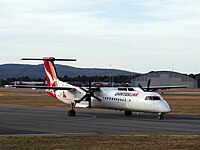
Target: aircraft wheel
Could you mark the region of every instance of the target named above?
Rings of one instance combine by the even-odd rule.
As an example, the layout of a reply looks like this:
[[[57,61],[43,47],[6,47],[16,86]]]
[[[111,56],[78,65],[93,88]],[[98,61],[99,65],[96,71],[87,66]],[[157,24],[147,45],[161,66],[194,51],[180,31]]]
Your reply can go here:
[[[132,111],[124,111],[125,116],[131,116],[132,115]]]
[[[74,110],[69,110],[68,112],[68,116],[76,116],[76,111]]]
[[[160,113],[162,114],[159,114],[158,118],[159,120],[163,120],[164,118],[164,114]]]

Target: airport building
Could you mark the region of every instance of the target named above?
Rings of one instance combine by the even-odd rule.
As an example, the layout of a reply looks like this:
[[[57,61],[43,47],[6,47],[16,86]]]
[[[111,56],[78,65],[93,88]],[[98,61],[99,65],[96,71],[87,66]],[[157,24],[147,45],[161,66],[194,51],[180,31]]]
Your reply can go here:
[[[132,81],[132,86],[138,86],[138,84],[140,84],[145,87],[146,87],[149,79],[151,79],[151,86],[171,86],[184,85],[188,85],[190,89],[191,88],[198,88],[196,80],[192,78],[187,75],[175,72],[169,71],[157,71],[155,72],[153,71],[146,74],[142,75],[135,77]]]

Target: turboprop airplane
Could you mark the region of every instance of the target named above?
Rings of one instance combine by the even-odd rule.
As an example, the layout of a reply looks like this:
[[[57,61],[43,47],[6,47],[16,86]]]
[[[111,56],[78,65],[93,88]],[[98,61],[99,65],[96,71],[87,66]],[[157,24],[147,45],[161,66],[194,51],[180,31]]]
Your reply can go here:
[[[14,87],[27,88],[46,89],[46,92],[50,95],[63,102],[71,105],[71,109],[68,112],[68,116],[76,116],[75,107],[90,108],[98,108],[118,110],[124,111],[124,115],[132,115],[132,112],[139,112],[158,113],[158,119],[164,119],[164,114],[171,111],[170,107],[166,101],[164,100],[162,96],[154,91],[160,89],[180,88],[184,88],[188,86],[168,86],[150,87],[150,79],[146,88],[140,85],[137,87],[91,87],[91,82],[88,87],[79,87],[71,85],[65,82],[60,81],[58,78],[55,66],[53,61],[77,61],[74,59],[56,59],[53,57],[45,57],[41,59],[33,58],[22,58],[22,60],[40,60],[44,61],[44,67],[46,75],[47,86],[17,85]]]

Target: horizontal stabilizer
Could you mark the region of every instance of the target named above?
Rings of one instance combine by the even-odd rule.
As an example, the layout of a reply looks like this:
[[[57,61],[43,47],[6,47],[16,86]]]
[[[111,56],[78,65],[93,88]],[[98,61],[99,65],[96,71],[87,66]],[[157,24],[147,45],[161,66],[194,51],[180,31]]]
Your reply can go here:
[[[53,57],[45,57],[43,58],[23,58],[20,60],[42,60],[45,61],[43,60],[52,61],[76,61],[76,59],[57,59]]]

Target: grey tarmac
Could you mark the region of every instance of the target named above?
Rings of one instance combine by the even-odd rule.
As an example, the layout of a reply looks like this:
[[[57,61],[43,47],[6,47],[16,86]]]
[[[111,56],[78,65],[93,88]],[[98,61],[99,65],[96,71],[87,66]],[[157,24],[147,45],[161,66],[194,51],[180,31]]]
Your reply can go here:
[[[0,136],[24,136],[39,135],[43,136],[54,135],[62,136],[63,135],[88,135],[111,134],[145,134],[143,135],[152,134],[171,134],[180,135],[184,134],[195,135],[200,135],[200,116],[186,115],[166,114],[164,120],[157,120],[157,114],[139,113],[140,114],[135,113],[131,116],[124,116],[123,111],[117,111],[86,109],[77,109],[77,116],[73,117],[69,117],[67,114],[68,109],[58,108],[36,108],[28,107],[0,106]]]

